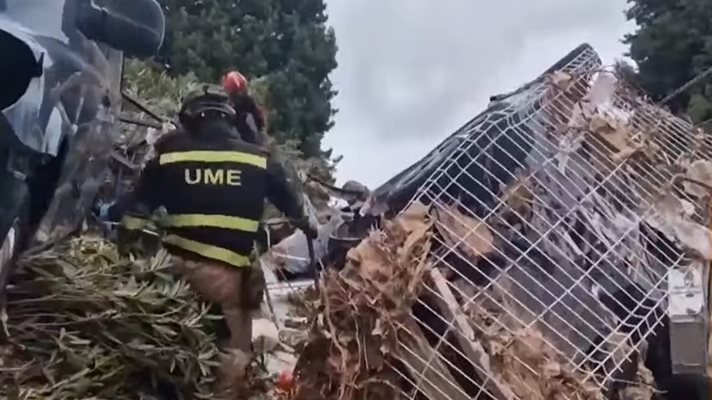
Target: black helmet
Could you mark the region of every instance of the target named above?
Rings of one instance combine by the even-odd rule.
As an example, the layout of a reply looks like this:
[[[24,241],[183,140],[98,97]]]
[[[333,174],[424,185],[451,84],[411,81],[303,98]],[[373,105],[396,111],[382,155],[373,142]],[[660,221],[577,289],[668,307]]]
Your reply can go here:
[[[222,118],[229,118],[235,116],[235,110],[230,104],[229,99],[222,89],[215,86],[205,85],[200,89],[189,92],[183,99],[183,103],[178,115],[181,124],[186,124],[198,118],[203,118],[209,115],[216,116]]]

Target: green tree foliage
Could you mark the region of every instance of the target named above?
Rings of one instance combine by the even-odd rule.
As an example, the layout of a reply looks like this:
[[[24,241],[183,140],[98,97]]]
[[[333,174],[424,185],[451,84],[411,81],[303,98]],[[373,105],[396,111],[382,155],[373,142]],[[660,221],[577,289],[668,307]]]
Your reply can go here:
[[[627,18],[638,23],[638,31],[625,37],[625,43],[630,45],[629,55],[638,65],[637,82],[656,100],[660,100],[693,78],[712,66],[712,1],[706,0],[628,0],[631,6],[627,11]],[[669,104],[673,111],[689,113],[694,121],[698,122],[712,118],[712,83],[709,79],[696,85]]]
[[[641,90],[640,84],[638,79],[638,75],[637,71],[634,66],[625,60],[620,59],[615,61],[614,66],[614,70],[617,75],[624,80],[627,84],[636,89]]]
[[[172,121],[176,121],[181,100],[187,93],[200,87],[200,81],[192,74],[180,75],[173,77],[145,62],[129,59],[124,65],[124,90],[154,112]],[[145,143],[149,136],[156,138],[157,130],[131,124],[123,124],[121,137],[117,144],[116,153],[119,156],[112,165],[112,178],[102,190],[104,198],[115,198],[129,191],[138,176],[139,166],[144,166],[149,150]],[[286,140],[280,143],[273,142],[269,144],[271,148],[288,167],[298,172],[296,177],[307,175],[316,176],[325,181],[330,181],[339,158],[329,159],[320,156],[308,156],[302,151],[298,140]],[[306,181],[302,188],[315,206],[320,209],[328,203],[329,195],[322,187]],[[252,81],[252,88],[258,98],[262,99],[266,92],[266,79],[262,78]],[[152,120],[142,112],[128,105],[124,110],[124,114],[136,120]],[[275,209],[269,208],[265,217],[269,218],[281,215]],[[166,124],[162,131],[172,130],[172,125]]]
[[[330,102],[336,94],[329,79],[329,73],[336,68],[336,43],[333,30],[327,26],[324,0],[160,0],[167,14],[168,33],[160,58],[174,75],[193,73],[201,80],[216,82],[228,70],[237,69],[252,79],[259,78],[257,88],[268,113],[270,132],[278,141],[296,140],[302,153],[307,157],[330,158],[330,151],[323,152],[320,147],[323,136],[333,125],[334,110]]]

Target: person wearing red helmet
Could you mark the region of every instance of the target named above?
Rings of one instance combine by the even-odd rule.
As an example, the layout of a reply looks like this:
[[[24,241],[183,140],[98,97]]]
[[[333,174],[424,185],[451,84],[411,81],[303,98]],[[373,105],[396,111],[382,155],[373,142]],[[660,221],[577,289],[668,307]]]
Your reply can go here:
[[[233,106],[236,112],[235,121],[235,125],[243,139],[247,142],[259,145],[264,145],[266,140],[262,132],[266,124],[266,120],[263,111],[249,92],[249,83],[245,76],[236,71],[230,71],[223,78],[223,88],[228,95]],[[249,125],[247,118],[250,115],[254,123],[254,128]]]

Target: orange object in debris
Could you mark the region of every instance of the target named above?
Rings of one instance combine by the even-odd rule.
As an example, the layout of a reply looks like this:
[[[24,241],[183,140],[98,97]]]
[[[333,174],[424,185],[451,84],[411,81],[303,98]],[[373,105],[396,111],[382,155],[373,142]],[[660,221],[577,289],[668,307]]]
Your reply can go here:
[[[279,375],[276,385],[277,389],[281,391],[288,392],[292,390],[294,386],[294,377],[291,371],[282,371]]]

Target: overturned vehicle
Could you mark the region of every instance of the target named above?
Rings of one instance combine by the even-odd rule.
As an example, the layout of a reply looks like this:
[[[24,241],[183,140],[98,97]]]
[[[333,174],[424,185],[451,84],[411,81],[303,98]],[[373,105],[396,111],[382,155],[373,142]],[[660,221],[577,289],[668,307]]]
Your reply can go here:
[[[603,67],[595,51],[584,43],[531,83],[509,94],[493,97],[489,107],[419,161],[374,191],[360,212],[368,216],[395,216],[357,242],[341,265],[324,273],[320,286],[320,303],[313,336],[297,365],[298,398],[441,399],[707,399],[709,261],[712,257],[709,205],[712,192],[712,146],[709,135],[648,102],[610,69]]]
[[[124,56],[145,57],[156,54],[164,38],[165,22],[161,6],[154,0],[0,0],[0,66],[3,82],[0,100],[0,210],[0,293],[5,286],[12,258],[32,243],[41,244],[54,241],[76,231],[90,209],[105,172],[108,154],[114,142],[121,109],[121,76]]]

